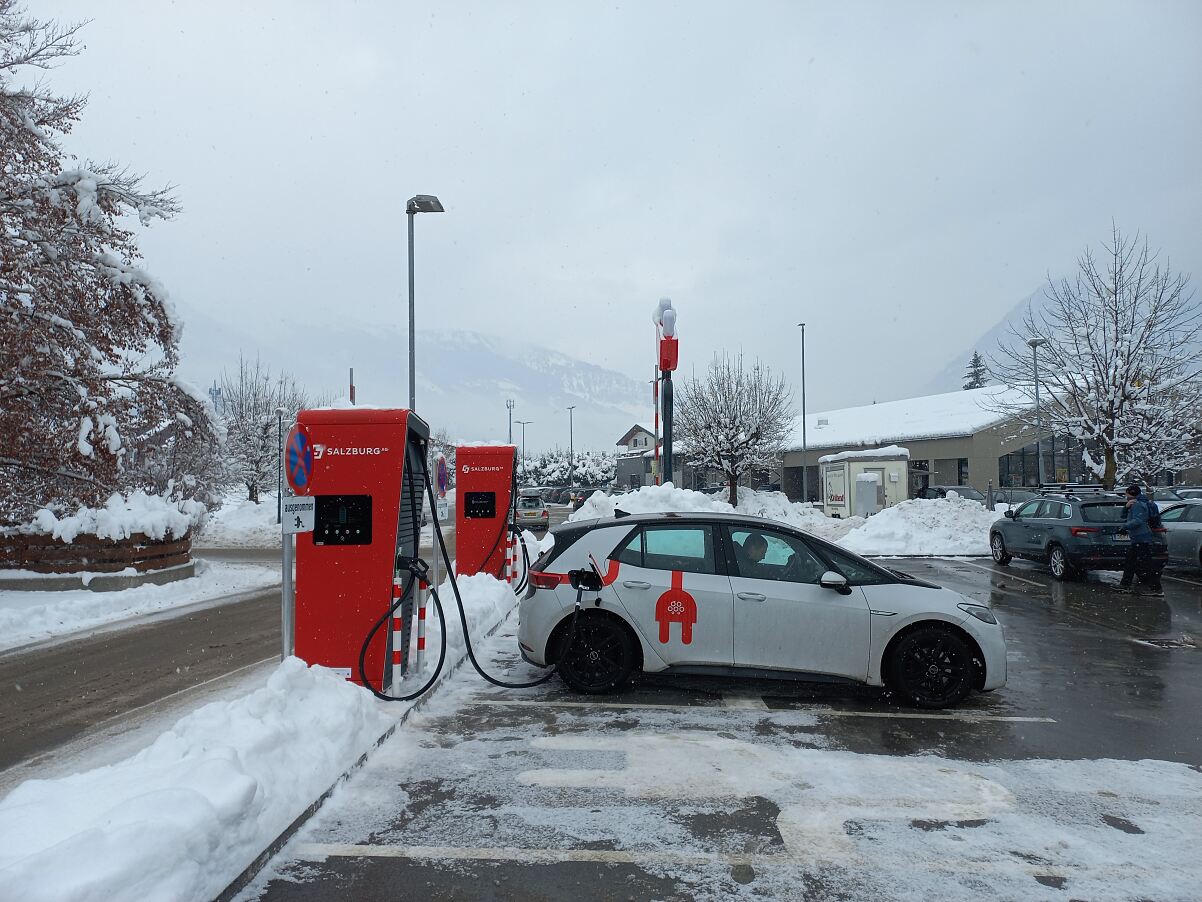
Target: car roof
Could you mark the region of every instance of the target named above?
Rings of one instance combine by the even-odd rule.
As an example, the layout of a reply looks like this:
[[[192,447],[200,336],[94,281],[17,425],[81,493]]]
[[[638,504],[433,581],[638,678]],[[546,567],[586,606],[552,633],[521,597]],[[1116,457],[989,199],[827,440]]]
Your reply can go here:
[[[696,511],[686,512],[653,512],[573,521],[563,525],[592,529],[612,525],[632,525],[649,523],[682,522],[704,523],[717,522],[755,525],[763,528],[776,527],[796,531],[804,531],[787,523],[750,514]]]

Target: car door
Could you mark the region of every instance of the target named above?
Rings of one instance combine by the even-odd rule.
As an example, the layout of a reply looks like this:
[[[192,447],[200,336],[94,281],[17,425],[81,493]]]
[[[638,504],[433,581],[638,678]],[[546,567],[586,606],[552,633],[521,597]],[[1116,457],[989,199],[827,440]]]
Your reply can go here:
[[[1202,535],[1202,522],[1190,522],[1196,517],[1202,521],[1202,505],[1186,504],[1162,512],[1161,519],[1165,529],[1169,556],[1176,561],[1195,565],[1199,563],[1196,555],[1199,539]]]
[[[760,667],[836,675],[862,680],[866,679],[870,644],[870,614],[863,591],[854,587],[844,593],[819,586],[820,576],[830,568],[800,536],[749,526],[722,526],[731,568],[730,582],[734,593],[734,663],[739,666]],[[757,560],[753,548],[762,539],[768,547],[762,558]]]
[[[1021,554],[1035,554],[1035,547],[1033,543],[1031,525],[1039,509],[1044,502],[1038,499],[1024,503],[1016,510],[1014,518],[1010,521],[1009,528],[1003,530],[1007,546],[1010,551]]]
[[[733,652],[733,596],[714,525],[689,523],[644,526],[619,547],[612,556],[622,564],[613,588],[646,642],[669,664],[731,664]]]

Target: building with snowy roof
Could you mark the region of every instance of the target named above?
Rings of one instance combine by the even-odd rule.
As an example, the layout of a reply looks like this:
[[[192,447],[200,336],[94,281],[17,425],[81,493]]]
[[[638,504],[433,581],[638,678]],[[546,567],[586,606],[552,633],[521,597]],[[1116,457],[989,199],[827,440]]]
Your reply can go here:
[[[911,498],[930,485],[949,486],[970,485],[984,493],[991,481],[994,487],[1038,484],[1035,431],[1004,411],[1033,406],[1025,392],[995,386],[807,414],[804,455],[800,417],[785,445],[782,462],[782,489],[792,498],[800,498],[802,489],[801,467],[805,461],[810,497],[817,498],[819,458],[833,454],[897,445],[909,450],[909,493]],[[1084,471],[1079,442],[1046,435],[1043,449],[1047,476],[1058,481],[1090,481]]]

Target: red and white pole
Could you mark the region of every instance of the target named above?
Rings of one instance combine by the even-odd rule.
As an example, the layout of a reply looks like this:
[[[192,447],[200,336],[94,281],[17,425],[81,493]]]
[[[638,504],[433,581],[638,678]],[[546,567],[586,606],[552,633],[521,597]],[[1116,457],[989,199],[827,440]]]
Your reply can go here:
[[[392,686],[396,685],[402,677],[407,651],[404,645],[404,621],[402,612],[404,605],[397,607],[392,618],[392,669],[393,677]],[[394,576],[392,592],[393,606],[402,597],[403,587],[403,578]]]
[[[424,671],[426,651],[426,626],[427,608],[429,596],[429,586],[424,582],[420,584],[417,616],[415,672],[420,676]]]

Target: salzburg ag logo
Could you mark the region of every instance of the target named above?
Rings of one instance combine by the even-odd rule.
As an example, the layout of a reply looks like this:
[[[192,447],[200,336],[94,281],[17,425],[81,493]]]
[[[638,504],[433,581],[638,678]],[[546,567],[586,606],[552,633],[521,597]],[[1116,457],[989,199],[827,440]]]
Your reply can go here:
[[[321,460],[325,455],[334,456],[377,456],[389,451],[388,447],[331,447],[319,444],[314,444],[314,459]]]
[[[475,472],[501,472],[505,469],[501,466],[474,466],[463,464],[461,470],[465,474]]]

